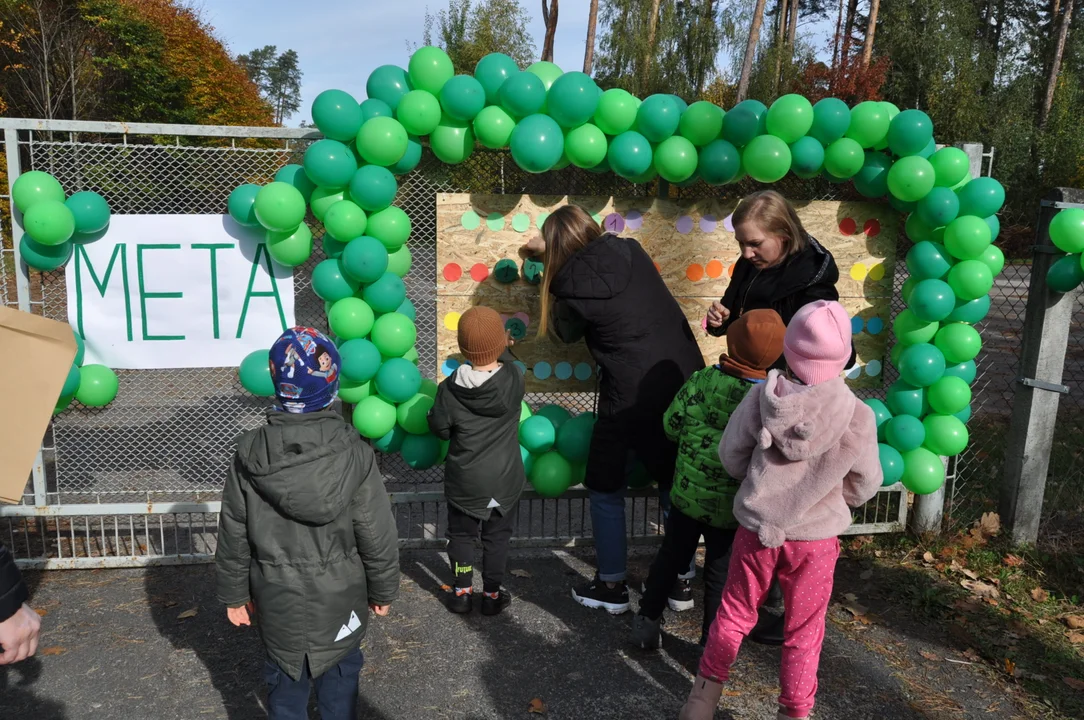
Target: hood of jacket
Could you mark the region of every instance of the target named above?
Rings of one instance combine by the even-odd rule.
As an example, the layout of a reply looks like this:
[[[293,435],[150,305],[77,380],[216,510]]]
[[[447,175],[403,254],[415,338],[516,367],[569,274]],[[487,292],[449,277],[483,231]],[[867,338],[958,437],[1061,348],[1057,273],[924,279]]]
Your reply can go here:
[[[324,411],[302,414],[268,411],[267,425],[242,437],[238,445],[237,457],[248,473],[257,492],[281,513],[297,521],[313,525],[326,525],[347,509],[363,478],[359,474],[342,472],[336,468],[347,459],[358,436],[336,411]]]
[[[627,289],[632,277],[632,249],[629,244],[633,241],[610,234],[605,234],[591,242],[567,260],[552,281],[550,291],[559,298],[604,299],[611,298]]]
[[[774,294],[778,297],[785,297],[799,292],[813,285],[821,283],[835,285],[839,279],[838,268],[831,254],[813,237],[809,234],[806,248],[790,258],[781,266],[773,279],[774,285]]]
[[[493,376],[480,386],[470,388],[459,385],[453,375],[447,385],[449,392],[472,414],[487,417],[502,417],[519,404],[516,377],[512,374],[520,371],[510,363],[505,363]],[[458,368],[455,373],[462,372]]]
[[[790,461],[806,460],[820,455],[837,444],[850,426],[857,400],[841,376],[812,387],[801,386],[788,380],[776,370],[772,370],[769,374],[759,400],[762,423],[760,446],[766,449],[773,445]]]

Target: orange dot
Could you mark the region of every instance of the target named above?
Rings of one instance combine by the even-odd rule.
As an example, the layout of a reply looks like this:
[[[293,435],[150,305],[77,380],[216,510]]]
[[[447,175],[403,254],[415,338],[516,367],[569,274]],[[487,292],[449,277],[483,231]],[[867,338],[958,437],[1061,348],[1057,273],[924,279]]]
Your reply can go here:
[[[697,282],[703,279],[704,275],[704,269],[702,265],[698,264],[693,264],[688,266],[686,274],[688,279],[693,282]]]
[[[653,263],[656,270],[661,274],[661,265],[660,267],[659,263],[656,262],[654,263]]]
[[[706,272],[709,278],[716,279],[722,276],[724,268],[720,260],[710,260],[706,266]]]
[[[732,278],[734,273],[735,264],[730,264],[727,268],[727,273],[728,277]]]

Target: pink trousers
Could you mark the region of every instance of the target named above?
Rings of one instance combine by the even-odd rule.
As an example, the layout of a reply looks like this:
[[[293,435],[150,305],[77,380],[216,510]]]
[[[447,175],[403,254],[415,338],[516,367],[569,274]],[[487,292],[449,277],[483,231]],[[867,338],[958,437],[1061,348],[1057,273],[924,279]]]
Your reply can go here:
[[[817,671],[824,638],[827,608],[833,588],[834,572],[840,549],[838,538],[814,541],[789,541],[779,548],[765,548],[754,533],[739,527],[734,541],[728,576],[719,610],[710,632],[708,642],[699,665],[700,675],[717,682],[726,682],[743,640],[758,621],[758,610],[767,595],[773,576],[777,577],[783,592],[786,610],[780,676],[781,693],[778,701],[787,716],[805,718],[813,708],[817,687]]]

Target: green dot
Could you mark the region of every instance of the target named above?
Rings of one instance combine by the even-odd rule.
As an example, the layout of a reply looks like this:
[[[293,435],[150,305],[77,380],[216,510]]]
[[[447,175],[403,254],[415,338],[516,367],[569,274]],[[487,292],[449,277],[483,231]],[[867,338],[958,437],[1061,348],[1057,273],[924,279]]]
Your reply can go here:
[[[592,217],[597,224],[601,225],[602,221],[602,216],[598,213],[594,213],[593,212]]]
[[[505,221],[502,214],[494,212],[489,214],[486,220],[487,226],[491,231],[496,232],[503,230]]]
[[[475,211],[471,210],[470,211],[464,212],[461,217],[461,224],[464,229],[469,230],[476,230],[480,225],[481,220],[479,216]]]
[[[536,218],[536,227],[540,230],[542,229],[543,225],[550,215],[550,213],[544,212],[540,212]]]
[[[527,231],[530,226],[530,217],[524,213],[518,213],[513,217],[512,226],[515,231],[522,233]]]
[[[515,260],[506,258],[498,261],[494,269],[494,276],[497,281],[503,284],[515,282],[519,277],[519,269]]]

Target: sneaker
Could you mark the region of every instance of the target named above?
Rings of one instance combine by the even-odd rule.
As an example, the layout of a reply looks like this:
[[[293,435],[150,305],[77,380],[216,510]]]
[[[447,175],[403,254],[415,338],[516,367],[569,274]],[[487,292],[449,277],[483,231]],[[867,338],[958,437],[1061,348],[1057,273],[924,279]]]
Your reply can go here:
[[[686,579],[678,578],[668,597],[668,606],[676,613],[694,609],[694,601],[692,591],[692,579]]]
[[[614,615],[621,614],[628,611],[630,606],[628,588],[624,580],[611,587],[597,576],[589,583],[573,588],[572,595],[577,602],[589,608],[601,608]]]
[[[634,645],[646,650],[653,650],[658,649],[661,645],[661,630],[662,618],[653,620],[643,615],[637,614],[633,617],[632,630],[632,641]]]
[[[512,597],[501,588],[495,598],[484,592],[481,603],[481,614],[488,616],[493,616],[499,614],[512,603]]]
[[[748,636],[750,640],[759,644],[771,646],[781,646],[784,642],[784,616],[767,611],[762,608],[759,612],[758,622]]]
[[[472,612],[473,606],[473,594],[469,588],[464,592],[460,592],[454,588],[447,601],[448,608],[451,612],[459,614],[468,614]]]

